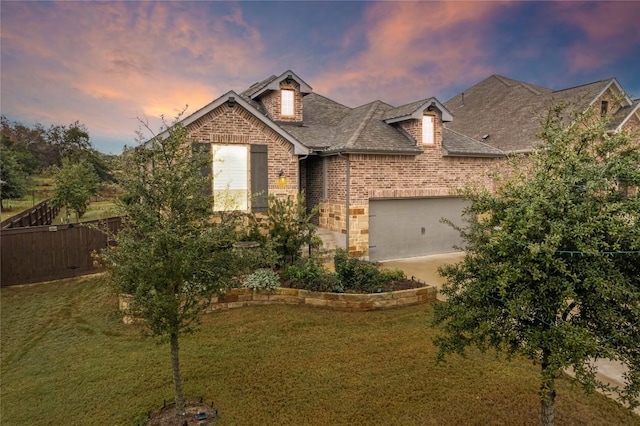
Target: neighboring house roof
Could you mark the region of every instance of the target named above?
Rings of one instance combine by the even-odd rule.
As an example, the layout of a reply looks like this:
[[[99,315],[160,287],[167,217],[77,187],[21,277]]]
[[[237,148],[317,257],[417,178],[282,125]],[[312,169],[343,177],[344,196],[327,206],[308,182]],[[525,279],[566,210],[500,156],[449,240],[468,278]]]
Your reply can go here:
[[[541,119],[551,106],[562,103],[569,105],[573,111],[584,112],[604,93],[611,88],[622,95],[622,103],[631,106],[632,102],[624,93],[623,89],[616,80],[612,78],[557,91],[497,75],[493,75],[443,103],[445,107],[455,115],[455,120],[447,124],[448,128],[506,152],[529,152],[540,142],[537,136],[541,128]],[[613,118],[619,122],[618,128],[634,112],[630,109],[617,112]]]

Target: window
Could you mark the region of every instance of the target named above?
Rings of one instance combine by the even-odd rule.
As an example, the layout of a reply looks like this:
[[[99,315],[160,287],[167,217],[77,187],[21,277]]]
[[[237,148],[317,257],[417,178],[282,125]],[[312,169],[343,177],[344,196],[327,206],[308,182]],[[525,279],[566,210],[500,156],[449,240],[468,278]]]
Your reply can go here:
[[[255,212],[266,211],[268,206],[268,146],[256,144],[248,145],[213,145],[206,143],[195,144],[197,149],[204,149],[206,153],[213,151],[212,167],[202,170],[204,174],[213,175],[213,183],[209,190],[213,190],[214,204],[214,211],[233,210],[247,211],[250,198],[251,210]],[[248,189],[249,183],[251,188],[250,193]],[[250,177],[249,177],[248,169],[250,169]]]
[[[608,110],[608,101],[602,101],[601,104],[601,116],[605,116],[607,114]]]
[[[213,183],[214,211],[233,210],[241,210],[243,211],[248,209],[248,157],[246,145],[218,145],[213,147]]]
[[[425,144],[430,145],[434,144],[434,116],[423,116],[422,121],[422,143]]]
[[[281,116],[294,116],[294,90],[281,90]]]

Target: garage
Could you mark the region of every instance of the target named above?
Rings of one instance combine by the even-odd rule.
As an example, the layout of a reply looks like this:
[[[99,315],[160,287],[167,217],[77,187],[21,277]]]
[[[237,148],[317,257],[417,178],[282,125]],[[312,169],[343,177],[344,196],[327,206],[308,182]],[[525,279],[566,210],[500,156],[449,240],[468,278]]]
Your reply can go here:
[[[448,225],[441,222],[441,218],[446,218],[457,224],[462,224],[462,211],[468,203],[460,198],[450,197],[435,198],[397,199],[370,200],[369,207],[369,258],[373,261],[387,260],[452,252],[456,251],[452,246],[460,245],[462,241],[457,231]]]

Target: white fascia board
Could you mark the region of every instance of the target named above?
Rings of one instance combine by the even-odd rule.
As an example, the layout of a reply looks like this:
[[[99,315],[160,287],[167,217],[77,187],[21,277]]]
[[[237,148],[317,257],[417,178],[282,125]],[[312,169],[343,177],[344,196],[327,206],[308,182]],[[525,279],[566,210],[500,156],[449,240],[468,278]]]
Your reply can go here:
[[[623,96],[623,100],[627,104],[623,106],[628,106],[632,104],[632,100],[628,96],[622,87],[615,78],[612,78],[609,84],[606,85],[603,89],[590,103],[588,109],[599,99],[614,85]]]
[[[640,120],[640,103],[638,103],[632,110],[622,121],[616,128],[615,131],[617,132],[621,131],[623,127],[630,118],[635,114],[637,115]]]
[[[444,122],[448,122],[453,121],[453,115],[449,112],[447,108],[435,98],[431,97],[433,98],[428,99],[420,106],[410,114],[385,120],[384,121],[388,124],[404,121],[411,119],[421,119],[424,113],[424,110],[433,105],[436,108],[441,112],[442,120]]]

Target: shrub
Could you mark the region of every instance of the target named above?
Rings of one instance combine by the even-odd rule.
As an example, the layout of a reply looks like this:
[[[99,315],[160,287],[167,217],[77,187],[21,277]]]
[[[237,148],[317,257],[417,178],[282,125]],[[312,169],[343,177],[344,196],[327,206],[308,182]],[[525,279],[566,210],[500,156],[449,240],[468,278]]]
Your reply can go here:
[[[284,199],[280,199],[273,196],[269,196],[269,205],[266,223],[268,227],[268,236],[273,242],[275,251],[281,256],[281,260],[286,263],[292,264],[299,258],[301,249],[304,245],[317,246],[322,243],[315,234],[315,226],[311,222],[313,217],[317,214],[318,208],[316,207],[310,211],[307,209],[304,192],[300,192],[295,199],[288,197]]]
[[[364,292],[371,293],[380,291],[384,285],[397,280],[406,278],[405,274],[401,271],[397,269],[391,270],[379,270],[376,264],[358,259],[348,257],[347,252],[343,249],[337,249],[334,259],[334,264],[336,272],[346,291]]]
[[[247,277],[244,283],[244,286],[253,290],[266,290],[270,291],[274,290],[280,286],[280,280],[278,274],[271,270],[267,269],[258,269]]]
[[[380,270],[382,275],[382,279],[385,284],[390,282],[404,280],[407,278],[405,272],[397,268],[391,269],[384,269]]]
[[[291,280],[295,287],[312,291],[325,292],[334,292],[339,293],[344,292],[344,287],[336,274],[328,271],[320,265],[312,258],[301,258],[294,264],[287,267],[284,272],[284,277]]]

